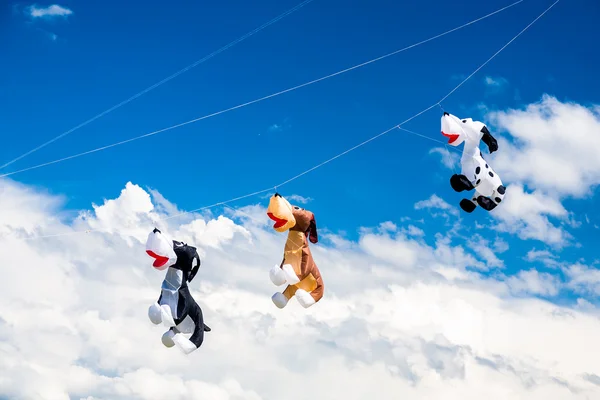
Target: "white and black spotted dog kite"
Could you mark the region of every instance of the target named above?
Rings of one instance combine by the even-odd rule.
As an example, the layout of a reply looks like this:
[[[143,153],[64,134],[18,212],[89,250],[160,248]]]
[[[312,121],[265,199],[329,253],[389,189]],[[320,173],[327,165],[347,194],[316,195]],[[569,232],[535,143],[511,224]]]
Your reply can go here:
[[[156,270],[168,270],[161,286],[161,293],[157,302],[150,306],[148,313],[151,322],[158,325],[162,322],[169,330],[162,335],[162,343],[167,347],[173,347],[176,343],[184,353],[188,354],[200,347],[204,338],[204,332],[211,332],[210,328],[204,324],[202,310],[191,295],[188,286],[197,273],[200,266],[200,259],[196,248],[181,242],[167,239],[158,229],[154,229],[148,236],[146,247],[146,253],[155,259],[153,266]],[[189,339],[182,335],[192,333]]]
[[[484,159],[479,148],[480,141],[484,142],[488,147],[490,154],[499,149],[497,143],[485,124],[479,121],[474,121],[470,118],[461,119],[444,111],[441,121],[441,134],[449,138],[448,145],[457,146],[464,142],[464,146],[461,161],[461,174],[454,174],[450,180],[451,186],[457,192],[476,190],[471,199],[461,199],[460,206],[465,212],[470,213],[474,211],[477,205],[488,211],[492,210],[503,200],[506,189],[500,178]]]

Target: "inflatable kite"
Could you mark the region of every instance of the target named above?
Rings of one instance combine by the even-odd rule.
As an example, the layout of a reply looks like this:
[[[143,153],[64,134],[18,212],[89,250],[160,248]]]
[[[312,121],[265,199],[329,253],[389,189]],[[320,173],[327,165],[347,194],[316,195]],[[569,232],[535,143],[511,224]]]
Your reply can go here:
[[[204,339],[204,332],[211,332],[210,328],[204,324],[202,310],[192,296],[188,288],[188,284],[196,275],[200,266],[200,259],[195,247],[173,240],[167,239],[158,229],[154,229],[148,236],[146,247],[146,253],[155,259],[153,267],[158,270],[168,270],[161,286],[161,293],[157,302],[150,306],[148,313],[150,321],[157,325],[162,322],[169,330],[162,335],[162,343],[167,347],[172,347],[176,344],[184,353],[188,354],[200,347]],[[191,334],[190,339],[186,338],[183,334]]]
[[[457,146],[464,142],[463,152],[461,159],[461,174],[454,174],[450,180],[451,187],[457,192],[476,190],[471,198],[460,200],[460,207],[467,213],[473,212],[478,205],[487,211],[491,211],[503,200],[506,189],[500,178],[484,159],[479,147],[480,140],[484,142],[488,147],[490,154],[499,149],[497,143],[483,122],[474,121],[470,118],[460,120],[459,118],[444,111],[441,121],[441,134],[448,138],[448,145]]]
[[[273,303],[279,308],[284,308],[290,299],[295,295],[298,301],[303,307],[308,308],[320,300],[324,293],[324,286],[320,272],[314,261],[308,243],[308,239],[313,244],[318,242],[317,228],[315,218],[313,213],[297,206],[293,206],[278,193],[271,197],[267,213],[268,217],[276,222],[272,227],[278,232],[289,230],[287,240],[285,244],[283,262],[278,266],[274,266],[270,271],[270,279],[277,286],[288,284],[284,291],[275,293],[272,297]]]

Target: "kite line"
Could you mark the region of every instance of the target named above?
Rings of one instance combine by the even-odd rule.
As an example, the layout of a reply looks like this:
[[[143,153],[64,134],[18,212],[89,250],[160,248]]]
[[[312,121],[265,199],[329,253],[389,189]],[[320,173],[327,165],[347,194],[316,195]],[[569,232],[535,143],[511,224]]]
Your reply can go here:
[[[82,123],[66,131],[52,139],[12,160],[6,163],[0,167],[2,169],[60,139],[121,107],[156,88],[168,82],[176,77],[201,64],[242,41],[291,14],[314,0],[307,0],[290,9],[264,24],[229,43],[228,44],[187,66],[157,83],[141,91],[127,99],[102,112]]]
[[[415,133],[401,127],[403,125],[432,109],[435,107],[440,106],[442,101],[446,99],[451,95],[479,71],[526,31],[557,4],[561,0],[557,0],[546,9],[501,48],[476,69],[467,77],[437,102],[408,118],[402,122],[370,138],[347,150],[285,181],[274,186],[228,200],[184,212],[156,220],[155,222],[164,221],[170,219],[215,207],[260,194],[273,191],[275,187],[280,187],[295,180],[304,175],[319,168],[324,165],[396,129],[403,130],[409,133]],[[83,233],[97,232],[101,229],[78,231],[48,235],[43,235],[26,238],[23,240],[29,240],[69,235]]]
[[[387,58],[410,49],[424,44],[483,20],[514,6],[525,0],[519,0],[488,14],[437,35],[376,58],[370,60],[339,71],[269,95],[265,96],[231,107],[181,123],[135,137],[62,158],[18,170],[0,175],[0,178],[63,162],[69,160],[105,150],[171,130],[197,122],[260,102],[325,80],[365,66]]]

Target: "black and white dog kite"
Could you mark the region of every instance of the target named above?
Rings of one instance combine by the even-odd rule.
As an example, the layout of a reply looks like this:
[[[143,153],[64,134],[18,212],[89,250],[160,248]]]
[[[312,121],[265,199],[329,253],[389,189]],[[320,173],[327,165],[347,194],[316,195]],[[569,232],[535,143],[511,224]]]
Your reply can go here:
[[[202,310],[191,295],[188,286],[197,273],[200,266],[200,259],[196,248],[181,242],[167,239],[158,229],[154,229],[148,236],[146,247],[146,253],[155,259],[153,267],[158,270],[167,270],[166,275],[161,287],[161,293],[157,302],[150,306],[148,313],[151,322],[158,325],[162,322],[169,330],[162,335],[162,343],[167,347],[173,347],[176,343],[184,353],[188,354],[200,347],[204,338],[204,331],[209,332],[210,328],[204,324]],[[189,339],[182,335],[192,333]]]
[[[478,205],[486,211],[492,211],[503,201],[506,189],[498,175],[483,157],[479,147],[481,140],[487,145],[490,153],[498,150],[497,140],[492,136],[484,122],[475,121],[471,118],[461,119],[444,111],[441,121],[441,134],[449,138],[448,145],[457,146],[464,143],[461,161],[461,174],[454,174],[450,180],[451,187],[457,192],[469,191],[474,190],[472,195],[460,201],[460,206],[464,212],[470,213],[474,211]]]

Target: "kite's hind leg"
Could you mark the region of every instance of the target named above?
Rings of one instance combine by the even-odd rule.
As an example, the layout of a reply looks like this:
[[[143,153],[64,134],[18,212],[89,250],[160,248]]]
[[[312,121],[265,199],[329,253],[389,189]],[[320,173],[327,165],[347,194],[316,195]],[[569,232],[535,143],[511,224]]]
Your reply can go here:
[[[476,209],[478,205],[487,210],[489,203],[491,200],[484,196],[476,190],[471,199],[472,200],[466,199],[462,199],[460,202],[460,208],[462,208],[464,212],[471,213]],[[481,205],[482,201],[486,206]],[[492,208],[496,207],[495,203]]]
[[[297,288],[295,285],[288,285],[283,292],[276,292],[271,298],[273,302],[277,307],[281,309],[285,307],[288,303],[291,298],[295,295]]]
[[[487,211],[491,211],[496,208],[499,203],[503,200],[506,188],[502,185],[498,185],[500,186],[495,190],[490,198],[482,196],[477,197],[477,201],[479,205]]]
[[[477,203],[467,199],[462,199],[460,202],[460,206],[462,210],[468,213],[472,213],[476,208],[477,207]]]
[[[492,211],[497,205],[493,200],[487,197],[483,196],[478,196],[477,201],[478,205],[487,211]]]
[[[504,185],[500,184],[496,190],[494,192],[494,201],[498,204],[503,201],[504,196],[506,191],[506,187]]]
[[[468,199],[462,199],[460,203],[460,206],[462,210],[468,213],[472,213],[476,208],[478,204],[478,198],[483,197],[478,191],[475,191],[475,192],[473,196],[470,200]]]
[[[202,312],[198,304],[192,299],[189,305],[189,312],[187,316],[192,320],[194,325],[193,332],[190,338],[188,340],[181,331],[172,336],[172,340],[185,354],[189,354],[199,348],[203,342],[204,338],[204,333],[208,327],[204,325]]]
[[[194,322],[195,328],[193,333],[189,340],[198,348],[202,345],[204,338],[204,332],[208,330],[205,329],[211,330],[204,323],[202,311],[200,307],[196,302],[191,307],[189,315]]]

